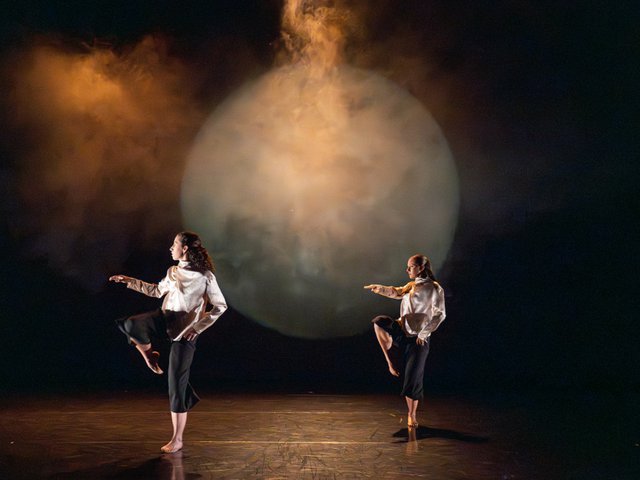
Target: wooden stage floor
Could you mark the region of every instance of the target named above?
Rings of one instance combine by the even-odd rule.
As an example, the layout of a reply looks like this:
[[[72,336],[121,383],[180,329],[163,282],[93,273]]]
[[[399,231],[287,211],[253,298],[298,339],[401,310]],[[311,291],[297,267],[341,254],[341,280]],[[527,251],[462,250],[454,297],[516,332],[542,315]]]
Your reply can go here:
[[[579,402],[532,399],[522,396],[484,398],[429,396],[419,414],[420,427],[414,432],[407,431],[402,398],[391,395],[248,394],[208,393],[190,415],[183,451],[172,455],[161,454],[158,448],[170,438],[170,421],[163,395],[154,393],[124,392],[104,395],[14,396],[1,398],[3,414],[0,418],[0,479],[167,479],[178,480],[209,479],[395,479],[416,478],[439,479],[639,479],[640,451],[635,425],[623,415],[635,411],[637,396],[626,400],[582,398]],[[609,408],[617,403],[620,417]]]

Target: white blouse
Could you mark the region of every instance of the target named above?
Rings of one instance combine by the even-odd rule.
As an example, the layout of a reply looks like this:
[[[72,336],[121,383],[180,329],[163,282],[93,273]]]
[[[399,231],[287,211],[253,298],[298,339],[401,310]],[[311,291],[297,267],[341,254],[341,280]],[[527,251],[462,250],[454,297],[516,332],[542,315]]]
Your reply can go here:
[[[425,340],[435,331],[446,317],[444,294],[444,290],[438,283],[426,278],[416,278],[415,281],[409,283],[402,287],[383,287],[381,294],[390,298],[401,299],[399,323],[407,336],[416,336]]]
[[[218,285],[214,274],[209,271],[202,273],[187,269],[188,262],[180,261],[178,265],[169,268],[165,277],[157,284],[148,283],[134,278],[126,287],[149,296],[159,298],[164,296],[162,311],[180,312],[187,314],[179,316],[179,325],[173,327],[169,333],[170,337],[175,341],[179,341],[189,328],[193,328],[197,333],[201,333],[213,324],[227,309],[226,301]],[[212,309],[206,312],[206,308],[208,303],[212,305]]]

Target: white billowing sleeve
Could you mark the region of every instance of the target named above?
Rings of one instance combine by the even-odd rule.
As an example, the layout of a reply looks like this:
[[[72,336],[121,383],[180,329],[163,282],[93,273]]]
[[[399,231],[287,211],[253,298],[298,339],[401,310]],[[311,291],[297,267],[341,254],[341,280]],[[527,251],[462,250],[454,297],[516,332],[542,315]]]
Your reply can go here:
[[[446,316],[445,301],[444,290],[439,284],[435,283],[434,286],[435,287],[432,293],[431,311],[427,321],[425,321],[418,335],[418,337],[424,340],[440,326]]]
[[[172,276],[172,271],[170,267],[167,272],[166,276],[158,283],[158,292],[160,297],[164,296],[167,292],[168,293],[171,287],[170,279]]]
[[[193,326],[194,330],[199,333],[201,333],[215,323],[220,316],[227,310],[227,304],[214,274],[208,271],[205,275],[207,280],[206,295],[208,302],[212,305],[212,309],[206,312]]]

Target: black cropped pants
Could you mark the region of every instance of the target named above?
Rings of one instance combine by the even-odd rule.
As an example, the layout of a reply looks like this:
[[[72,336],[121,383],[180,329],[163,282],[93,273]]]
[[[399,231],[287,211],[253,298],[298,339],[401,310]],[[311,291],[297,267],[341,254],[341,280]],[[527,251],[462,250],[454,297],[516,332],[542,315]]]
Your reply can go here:
[[[151,343],[153,339],[170,342],[170,350],[167,375],[170,410],[177,413],[188,412],[200,399],[189,382],[190,370],[196,348],[196,340],[190,341],[183,339],[176,341],[172,341],[167,333],[167,326],[175,321],[180,312],[164,312],[159,309],[153,311],[122,318],[116,320],[116,325],[127,337],[130,344],[146,344]]]
[[[429,351],[429,345],[430,337],[427,338],[425,345],[418,345],[416,342],[417,337],[407,337],[398,322],[390,317],[381,315],[374,318],[371,322],[377,325],[390,334],[394,345],[399,348],[403,358],[404,367],[403,380],[403,386],[401,394],[414,400],[422,400],[424,396],[424,372],[427,358]]]

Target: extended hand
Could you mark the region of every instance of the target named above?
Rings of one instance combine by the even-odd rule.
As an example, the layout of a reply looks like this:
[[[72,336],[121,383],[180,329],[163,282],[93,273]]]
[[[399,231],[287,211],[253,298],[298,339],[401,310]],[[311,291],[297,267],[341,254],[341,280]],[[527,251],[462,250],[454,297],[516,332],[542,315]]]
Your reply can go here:
[[[380,293],[380,290],[381,292],[383,286],[378,284],[372,284],[368,285],[365,285],[363,288],[371,290],[374,293]]]
[[[123,275],[114,275],[110,277],[109,276],[109,281],[115,282],[118,283],[126,283],[126,284],[130,283],[133,279],[130,277]]]
[[[416,340],[416,344],[420,346],[424,346],[426,344],[426,340],[419,337],[417,337]]]

